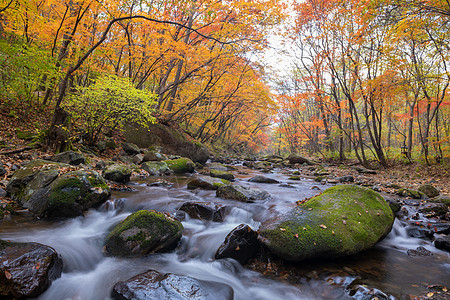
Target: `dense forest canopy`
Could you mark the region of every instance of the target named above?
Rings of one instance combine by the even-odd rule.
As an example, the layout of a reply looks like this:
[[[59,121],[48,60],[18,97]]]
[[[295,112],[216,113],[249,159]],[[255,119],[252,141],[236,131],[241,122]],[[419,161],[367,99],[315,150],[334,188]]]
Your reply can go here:
[[[449,26],[450,6],[447,1],[313,0],[285,2],[276,0],[222,1],[212,0],[156,1],[134,0],[66,0],[0,0],[0,96],[2,106],[11,108],[10,115],[20,118],[33,111],[49,108],[55,112],[53,120],[48,126],[50,140],[58,135],[51,135],[61,111],[67,112],[75,128],[85,131],[88,144],[95,145],[101,135],[118,129],[129,119],[142,125],[155,121],[180,126],[194,139],[220,149],[241,153],[271,152],[277,154],[306,151],[325,157],[355,158],[368,167],[373,167],[373,161],[387,167],[392,159],[400,157],[400,148],[407,160],[422,158],[429,164],[442,161],[450,153],[449,62]],[[266,63],[254,58],[271,46],[268,40],[272,34],[282,34],[286,45],[295,54],[292,67],[283,75],[274,75],[264,68]],[[276,82],[274,90],[269,88],[269,81]]]

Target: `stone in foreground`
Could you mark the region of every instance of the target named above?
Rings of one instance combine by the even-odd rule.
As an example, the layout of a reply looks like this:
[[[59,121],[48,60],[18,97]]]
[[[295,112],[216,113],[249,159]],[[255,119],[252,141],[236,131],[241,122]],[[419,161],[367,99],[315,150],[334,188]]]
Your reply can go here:
[[[53,248],[36,243],[17,243],[0,240],[0,298],[4,299],[25,298],[33,298],[38,296],[44,292],[51,284],[52,280],[60,277],[63,266],[62,260]]]
[[[259,200],[264,200],[269,198],[271,196],[267,192],[262,190],[258,188],[251,188],[243,186],[236,185],[223,186],[219,188],[216,192],[216,196],[222,198],[235,200],[243,202],[253,202]]]
[[[259,229],[261,241],[275,254],[284,259],[291,261],[301,261],[307,259],[323,257],[330,258],[351,255],[372,247],[390,232],[394,219],[392,210],[383,198],[373,190],[357,186],[340,185],[325,190],[322,194],[311,199],[305,203],[296,207],[284,216],[271,219],[264,222]]]
[[[183,227],[180,222],[165,214],[152,211],[142,210],[130,215],[113,229],[106,239],[104,248],[106,253],[113,256],[125,257],[142,256],[158,252],[168,251],[174,249],[178,244],[181,238]]]
[[[113,299],[118,300],[136,300],[159,299],[182,300],[188,300],[192,299],[199,300],[207,300],[211,299],[218,300],[232,300],[234,296],[233,288],[223,283],[200,280],[191,277],[167,273],[169,274],[162,274],[154,270],[150,270],[126,281],[116,283],[113,288],[112,295]]]
[[[107,166],[105,170],[103,172],[103,177],[108,180],[114,181],[120,183],[125,183],[129,181],[132,174],[132,169],[128,166],[120,164],[114,164]]]
[[[217,251],[215,255],[215,259],[228,258],[232,258],[236,260],[242,264],[246,264],[251,257],[255,254],[259,247],[260,243],[257,238],[258,234],[247,225],[245,224],[240,224],[235,228],[226,236],[225,240],[221,245]]]

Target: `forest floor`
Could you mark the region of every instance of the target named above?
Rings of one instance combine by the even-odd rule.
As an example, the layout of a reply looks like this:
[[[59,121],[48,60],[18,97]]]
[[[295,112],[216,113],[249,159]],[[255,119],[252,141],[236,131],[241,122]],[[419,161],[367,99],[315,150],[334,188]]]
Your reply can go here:
[[[417,190],[418,187],[424,184],[430,184],[436,187],[440,191],[442,195],[450,196],[450,158],[446,158],[443,162],[429,166],[420,162],[414,162],[407,164],[403,162],[398,162],[389,168],[376,170],[376,174],[359,174],[352,166],[356,161],[350,160],[339,165],[340,167],[329,164],[325,161],[323,163],[327,165],[326,169],[332,173],[337,177],[347,175],[353,175],[356,181],[361,180],[379,186],[381,191],[385,192],[394,193],[393,189],[386,187],[392,184],[396,184],[402,187]],[[24,148],[30,141],[17,138],[17,131],[35,132],[47,128],[50,121],[49,117],[51,114],[47,111],[30,113],[25,117],[20,117],[13,115],[8,111],[0,107],[0,161],[2,161],[7,172],[0,180],[0,187],[5,188],[6,179],[12,174],[12,166],[28,160],[47,157],[53,154],[40,149],[32,149],[13,154],[1,155],[5,151]],[[109,159],[120,151],[120,148],[115,151],[109,150],[101,155],[98,159]],[[118,134],[115,138],[120,141],[121,137]]]

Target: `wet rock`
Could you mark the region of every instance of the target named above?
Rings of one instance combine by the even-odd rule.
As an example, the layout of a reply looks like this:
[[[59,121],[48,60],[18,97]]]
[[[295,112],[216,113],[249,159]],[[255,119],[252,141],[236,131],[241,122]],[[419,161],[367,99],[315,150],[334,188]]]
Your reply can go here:
[[[144,150],[144,156],[143,160],[144,162],[151,161],[161,161],[166,160],[168,159],[166,155],[159,153],[161,152],[155,149]]]
[[[300,181],[301,179],[301,177],[299,176],[291,176],[287,179],[291,180]]]
[[[337,180],[342,183],[349,183],[354,182],[354,177],[350,175],[346,175],[346,176],[339,177]]]
[[[448,211],[448,206],[442,203],[422,203],[419,207],[419,212],[422,213],[427,216],[434,216],[441,217],[445,216]]]
[[[395,214],[399,213],[399,212],[401,208],[401,203],[395,199],[389,198],[388,198],[384,200],[386,200],[389,206],[393,212]]]
[[[186,212],[191,218],[196,219],[204,220],[208,221],[213,220],[216,209],[211,205],[209,205],[205,203],[187,202],[182,205],[179,209],[180,210]]]
[[[225,240],[221,245],[217,251],[215,255],[215,259],[228,258],[232,258],[236,260],[243,265],[247,263],[250,258],[256,253],[260,244],[257,238],[258,234],[247,225],[241,224],[235,228],[226,236]]]
[[[214,178],[207,176],[200,176],[191,180],[187,183],[187,188],[190,189],[194,189],[198,188],[208,190],[216,190],[220,187],[225,185],[229,185],[232,184],[228,181],[224,179]]]
[[[199,300],[207,300],[211,299],[224,300],[232,300],[234,295],[233,289],[229,286],[222,283],[199,280],[191,277],[172,274],[163,274],[153,270],[149,270],[126,281],[116,283],[113,288],[112,295],[113,299],[118,300],[136,300],[159,299],[184,300],[194,299]]]
[[[219,188],[216,192],[216,196],[221,198],[237,200],[243,202],[253,202],[259,200],[264,200],[269,198],[271,196],[267,192],[262,190],[258,188],[252,188],[236,185],[231,186],[223,186]]]
[[[415,225],[411,225],[406,228],[406,233],[411,237],[425,239],[432,239],[434,235],[434,233],[431,229],[424,226],[423,227]]]
[[[294,188],[296,187],[292,185],[287,183],[283,183],[279,185],[279,187],[288,188]]]
[[[431,201],[443,203],[448,206],[450,206],[450,197],[441,195]]]
[[[227,166],[224,165],[220,163],[214,162],[210,163],[207,163],[206,166],[207,168],[221,171],[226,171],[228,170]]]
[[[155,187],[164,187],[168,188],[172,186],[174,184],[170,182],[165,180],[159,179],[154,182],[148,184],[148,186]]]
[[[410,197],[414,199],[422,199],[424,195],[421,192],[413,190],[407,189],[403,189],[403,188],[399,190],[398,190],[396,194],[400,196],[406,197]]]
[[[371,288],[364,284],[358,284],[352,283],[348,288],[349,294],[353,299],[366,300],[376,300],[374,299],[383,300],[388,300],[395,299],[394,297],[390,295],[385,293],[382,291],[375,288]],[[359,280],[354,280],[357,281]]]
[[[369,189],[357,186],[339,185],[327,189],[321,194],[296,207],[284,216],[277,216],[263,222],[259,230],[261,241],[275,254],[284,259],[291,261],[300,261],[306,259],[325,257],[336,257],[354,254],[367,249],[373,246],[390,232],[394,219],[392,211],[384,199],[377,193]]]
[[[137,154],[132,157],[133,163],[137,165],[141,164],[144,160],[144,156],[143,155],[139,153],[140,154]]]
[[[175,159],[163,161],[166,163],[170,170],[177,174],[189,173],[193,173],[195,170],[195,164],[188,158],[182,158]]]
[[[113,164],[108,166],[107,166],[105,170],[103,172],[103,176],[105,179],[121,183],[125,183],[129,181],[132,173],[132,169],[128,166],[120,164]]]
[[[426,195],[427,197],[432,198],[439,196],[440,193],[439,192],[436,188],[431,185],[423,185],[418,188],[418,191]]]
[[[106,253],[113,256],[126,257],[130,257],[141,256],[158,252],[168,251],[174,249],[178,244],[182,235],[183,226],[180,222],[165,214],[146,210],[142,210],[132,214],[117,225],[113,229],[106,239],[104,248]]]
[[[86,160],[84,156],[80,153],[79,153],[72,151],[67,151],[54,155],[51,159],[51,161],[69,164],[72,165],[86,164]]]
[[[70,165],[40,160],[35,160],[26,164],[20,169],[14,173],[6,189],[13,199],[17,200],[26,208],[39,217],[47,217],[51,218],[62,217],[71,217],[78,216],[84,211],[103,202],[110,197],[110,190],[100,175],[94,171],[76,170]]]
[[[7,171],[6,170],[4,166],[2,161],[0,159],[0,176],[1,176],[5,175]]]
[[[9,242],[0,240],[0,298],[4,298],[8,299],[15,298],[34,298],[41,294],[51,285],[51,281],[61,276],[63,264],[61,259],[54,249],[50,247],[36,243],[21,243]]]
[[[265,183],[272,184],[280,183],[279,181],[274,179],[263,176],[257,175],[259,176],[255,176],[249,179],[249,182],[261,183]]]
[[[126,154],[131,155],[135,155],[140,153],[140,149],[137,145],[132,143],[127,143],[127,142],[122,144],[122,147]]]
[[[166,162],[162,161],[149,161],[141,164],[141,168],[146,171],[151,175],[167,175],[171,172]]]
[[[450,237],[449,235],[445,235],[447,236],[437,238],[434,243],[436,248],[450,252]]]
[[[420,246],[416,248],[418,249],[408,249],[407,252],[408,256],[414,257],[417,256],[425,257],[428,256],[432,256],[433,254],[432,252],[421,246]]]
[[[233,181],[235,178],[233,174],[228,172],[218,170],[212,169],[214,170],[211,170],[209,175],[212,177],[214,177],[224,179],[229,181]]]
[[[309,165],[313,165],[315,164],[306,158],[297,154],[293,153],[289,155],[287,159],[288,159],[290,164],[303,164],[305,163]]]
[[[253,164],[252,165],[251,167],[255,169],[263,170],[270,169],[271,167],[271,163],[269,162],[257,162]]]

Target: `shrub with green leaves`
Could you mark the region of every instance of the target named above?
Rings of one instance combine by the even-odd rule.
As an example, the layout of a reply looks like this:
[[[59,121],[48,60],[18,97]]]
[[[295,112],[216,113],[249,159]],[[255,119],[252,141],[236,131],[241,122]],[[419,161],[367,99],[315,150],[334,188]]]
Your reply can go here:
[[[89,87],[78,87],[76,92],[72,93],[66,103],[66,109],[72,114],[74,122],[85,129],[86,133],[85,137],[90,145],[94,145],[98,141],[100,134],[108,130],[121,129],[125,121],[132,121],[147,128],[149,123],[153,123],[156,119],[151,115],[154,110],[156,95],[144,90],[136,89],[128,78],[123,78],[113,75],[101,75]]]

